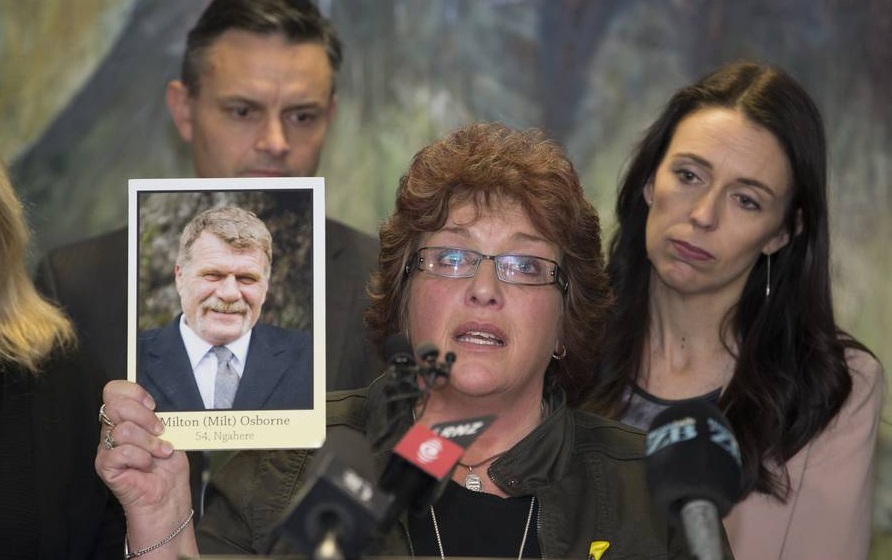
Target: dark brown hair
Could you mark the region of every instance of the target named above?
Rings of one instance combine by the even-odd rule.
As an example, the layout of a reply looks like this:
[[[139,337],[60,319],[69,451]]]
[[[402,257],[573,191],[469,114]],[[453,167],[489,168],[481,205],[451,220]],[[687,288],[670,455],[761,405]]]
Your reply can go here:
[[[610,244],[608,272],[617,298],[616,311],[608,328],[603,361],[597,369],[599,384],[584,407],[608,416],[620,417],[629,403],[622,397],[639,376],[649,322],[648,300],[651,266],[645,251],[645,229],[648,210],[642,193],[664,156],[679,122],[687,115],[704,108],[717,107],[737,110],[755,124],[771,132],[783,148],[792,170],[792,198],[784,219],[791,241],[771,256],[770,297],[764,297],[768,274],[765,254],[759,257],[748,278],[740,299],[726,317],[721,331],[727,348],[737,347],[734,376],[719,401],[739,440],[743,462],[744,492],[756,490],[784,500],[790,486],[784,464],[828,425],[850,393],[852,383],[844,354],[846,348],[866,349],[836,327],[830,287],[826,141],[822,117],[810,96],[789,74],[775,67],[744,61],[726,65],[674,94],[637,146],[619,188],[616,210],[619,227]],[[801,217],[801,231],[796,231],[797,212]]]
[[[206,52],[224,32],[233,29],[264,35],[281,35],[290,43],[318,43],[325,49],[334,75],[340,67],[343,56],[343,46],[330,21],[322,15],[314,4],[307,0],[214,0],[204,11],[195,25],[189,32],[181,70],[181,80],[193,97],[198,95],[200,84],[200,76],[204,68]],[[335,89],[332,83],[332,94]]]

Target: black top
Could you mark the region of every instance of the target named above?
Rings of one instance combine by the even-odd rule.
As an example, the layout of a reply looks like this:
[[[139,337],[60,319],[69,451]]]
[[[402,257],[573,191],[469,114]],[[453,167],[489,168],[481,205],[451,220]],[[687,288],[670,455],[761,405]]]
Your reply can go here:
[[[96,367],[85,361],[78,352],[57,352],[42,364],[37,376],[12,363],[0,364],[0,449],[4,449],[0,469],[0,540],[3,559],[84,560],[121,559],[123,550],[124,520],[120,507],[95,472],[94,463],[100,432],[97,416],[103,379]]]
[[[4,454],[6,458],[0,462],[0,478],[3,498],[0,502],[0,542],[4,543],[4,558],[33,558],[38,544],[38,532],[34,528],[39,526],[38,507],[32,495],[39,481],[35,471],[33,428],[31,413],[31,404],[33,397],[33,384],[24,372],[16,370],[8,371],[4,369],[0,375],[0,449],[7,450]]]
[[[620,421],[628,425],[647,431],[657,415],[671,406],[697,401],[707,401],[713,404],[717,404],[721,394],[720,388],[703,395],[686,399],[672,400],[663,399],[649,393],[634,383],[626,392],[624,396],[629,402],[629,406]]]
[[[538,509],[531,496],[503,498],[489,494],[468,490],[454,482],[449,482],[443,495],[433,506],[445,556],[517,558],[529,518],[529,525],[523,551],[523,557],[541,558],[537,531]],[[410,515],[408,523],[413,550],[416,556],[441,557],[435,533],[432,516],[429,509],[424,516]],[[530,518],[531,505],[533,510]]]

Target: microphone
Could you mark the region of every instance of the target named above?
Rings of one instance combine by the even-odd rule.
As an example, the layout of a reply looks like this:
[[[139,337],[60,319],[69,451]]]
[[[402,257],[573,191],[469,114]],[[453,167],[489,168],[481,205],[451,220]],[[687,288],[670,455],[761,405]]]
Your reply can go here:
[[[271,545],[282,536],[301,552],[316,560],[358,559],[368,543],[369,539],[384,518],[392,499],[369,481],[374,479],[371,446],[362,434],[352,430],[341,428],[329,428],[325,443],[317,453],[309,469],[309,475],[290,508],[272,533]]]
[[[380,480],[379,487],[394,497],[382,526],[388,528],[404,510],[419,516],[425,514],[430,505],[435,502],[449,480],[451,473],[462,457],[466,448],[489,427],[496,417],[492,415],[437,424],[429,428],[417,423],[411,427],[396,445]]]
[[[415,367],[415,356],[412,348],[407,336],[402,333],[395,333],[388,336],[384,343],[384,353],[387,358],[387,363],[397,368]]]
[[[393,333],[386,338],[384,344],[384,353],[387,358],[389,378],[398,383],[410,384],[418,390],[417,376],[421,375],[428,383],[430,389],[439,376],[447,380],[456,357],[452,351],[446,353],[444,362],[438,362],[440,352],[436,345],[430,342],[423,342],[413,351],[411,344],[406,335],[402,333]],[[415,355],[420,356],[421,364],[416,364]]]
[[[427,364],[434,363],[439,356],[439,350],[436,345],[430,342],[422,342],[416,350],[422,361]]]
[[[407,336],[402,333],[393,333],[385,339],[384,350],[388,366],[381,380],[384,384],[383,389],[386,399],[388,424],[373,435],[374,447],[379,448],[383,442],[392,436],[398,426],[413,421],[412,415],[415,404],[428,395],[430,391],[440,386],[436,383],[439,378],[447,382],[456,355],[450,351],[446,353],[445,362],[438,362],[439,350],[432,342],[422,342],[414,351]],[[420,357],[422,363],[418,364],[415,359],[416,355]],[[424,383],[419,383],[419,378],[424,379]]]
[[[419,373],[424,378],[428,388],[434,388],[438,378],[447,381],[456,358],[454,352],[446,352],[444,362],[437,362],[440,352],[435,344],[428,342],[422,342],[416,349],[416,353],[421,359],[422,363],[419,367]]]
[[[717,560],[724,557],[720,521],[741,496],[741,460],[738,444],[728,422],[716,406],[704,401],[693,401],[668,408],[655,417],[646,438],[646,475],[655,504],[674,522],[681,521],[691,553],[700,560]]]
[[[388,422],[379,430],[372,434],[373,447],[378,450],[385,440],[389,439],[399,426],[412,421],[413,407],[422,394],[417,381],[418,371],[415,359],[415,354],[406,335],[399,333],[395,333],[388,336],[384,343],[384,351],[388,366],[380,381],[383,385],[383,392],[385,396],[386,415]]]

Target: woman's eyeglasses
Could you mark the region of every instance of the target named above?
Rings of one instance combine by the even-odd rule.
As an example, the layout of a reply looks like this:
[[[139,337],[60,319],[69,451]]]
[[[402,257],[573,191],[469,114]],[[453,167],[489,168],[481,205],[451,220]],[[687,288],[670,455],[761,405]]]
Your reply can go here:
[[[516,254],[486,255],[473,250],[449,247],[424,247],[417,251],[404,271],[408,276],[414,268],[437,276],[449,278],[467,278],[474,277],[482,260],[490,260],[494,262],[497,278],[505,283],[521,285],[543,285],[556,284],[561,292],[566,293],[569,282],[556,261],[532,255]]]

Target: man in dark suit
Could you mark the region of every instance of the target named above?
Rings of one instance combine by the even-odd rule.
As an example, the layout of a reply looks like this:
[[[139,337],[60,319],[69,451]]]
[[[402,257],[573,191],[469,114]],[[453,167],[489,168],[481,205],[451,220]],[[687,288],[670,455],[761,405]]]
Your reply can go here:
[[[332,25],[308,0],[213,0],[188,35],[180,79],[168,83],[167,102],[180,135],[191,145],[195,174],[200,177],[228,177],[258,175],[315,176],[324,140],[336,107],[335,75],[342,60],[342,45]],[[63,306],[75,324],[81,346],[99,363],[108,379],[126,378],[127,356],[127,230],[123,228],[98,237],[53,250],[39,263],[35,282],[41,290]],[[377,239],[332,219],[326,219],[326,390],[365,387],[383,368],[367,339],[362,315],[368,303],[365,285],[377,262],[378,248]],[[199,511],[203,456],[189,453],[197,515]]]
[[[315,176],[326,133],[336,108],[335,76],[342,59],[342,45],[329,21],[320,15],[316,7],[307,0],[233,0],[211,2],[188,36],[181,77],[167,85],[167,102],[180,135],[191,145],[195,174],[200,177],[277,176]],[[81,345],[99,362],[109,379],[126,378],[127,292],[127,229],[120,229],[104,235],[50,251],[38,265],[36,283],[43,292],[62,304],[76,325]],[[366,337],[362,314],[368,302],[364,286],[377,261],[378,242],[371,236],[329,218],[326,222],[326,390],[364,387],[383,369]]]
[[[137,381],[152,394],[159,412],[216,409],[304,409],[312,407],[312,353],[309,333],[257,323],[268,292],[272,257],[272,238],[264,223],[251,212],[233,206],[210,209],[200,213],[187,224],[181,236],[175,269],[176,286],[183,312],[166,326],[141,333],[138,340]]]

